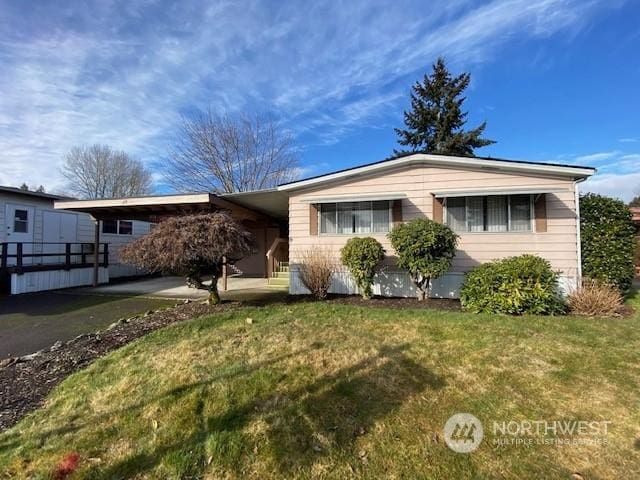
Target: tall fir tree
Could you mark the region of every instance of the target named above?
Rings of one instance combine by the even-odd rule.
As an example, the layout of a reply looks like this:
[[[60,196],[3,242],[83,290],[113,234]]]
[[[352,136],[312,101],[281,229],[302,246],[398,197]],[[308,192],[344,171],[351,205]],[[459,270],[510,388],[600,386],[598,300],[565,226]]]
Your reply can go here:
[[[396,154],[411,153],[429,153],[472,156],[475,149],[495,143],[494,140],[486,139],[481,136],[486,127],[486,121],[473,130],[464,131],[468,112],[462,112],[462,105],[466,98],[463,93],[470,83],[470,74],[466,72],[454,78],[447,69],[443,58],[439,57],[434,65],[432,75],[425,75],[422,82],[418,82],[412,87],[411,98],[411,111],[404,111],[404,122],[407,129],[395,129],[399,145],[408,146],[409,150],[394,151]]]

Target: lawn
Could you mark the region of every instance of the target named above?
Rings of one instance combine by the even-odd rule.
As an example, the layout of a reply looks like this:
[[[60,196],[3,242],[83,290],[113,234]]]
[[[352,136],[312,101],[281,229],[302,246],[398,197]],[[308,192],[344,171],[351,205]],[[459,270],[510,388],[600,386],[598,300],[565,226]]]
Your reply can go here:
[[[79,453],[76,472],[69,478],[378,478],[571,478],[631,478],[640,476],[640,316],[612,319],[487,316],[448,311],[375,308],[310,302],[235,309],[160,330],[95,362],[92,366],[68,378],[51,394],[45,406],[0,436],[0,477],[50,478],[62,461]],[[569,445],[496,446],[493,421],[527,420],[609,421],[608,433],[598,442]],[[443,426],[452,413],[471,412],[483,422],[485,437],[477,450],[469,454],[453,453],[443,441]],[[640,307],[639,297],[631,301]]]

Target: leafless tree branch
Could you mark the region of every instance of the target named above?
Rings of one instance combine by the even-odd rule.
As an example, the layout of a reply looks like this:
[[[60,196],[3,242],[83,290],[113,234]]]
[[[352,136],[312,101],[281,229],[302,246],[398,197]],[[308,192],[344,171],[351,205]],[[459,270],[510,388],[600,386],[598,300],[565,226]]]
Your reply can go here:
[[[275,186],[297,178],[298,160],[291,136],[285,132],[275,120],[258,115],[243,114],[235,117],[228,115],[215,115],[209,110],[184,119],[178,133],[178,139],[170,152],[165,176],[166,182],[179,191],[212,191],[225,193],[258,190]]]

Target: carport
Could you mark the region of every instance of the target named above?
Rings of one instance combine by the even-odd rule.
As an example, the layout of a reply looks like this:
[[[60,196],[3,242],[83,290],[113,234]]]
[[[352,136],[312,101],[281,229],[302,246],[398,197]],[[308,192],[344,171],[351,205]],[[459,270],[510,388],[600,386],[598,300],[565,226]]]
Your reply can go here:
[[[189,214],[224,210],[228,212],[253,234],[257,244],[257,253],[238,262],[233,268],[236,274],[247,277],[269,278],[276,269],[279,263],[288,261],[288,198],[286,194],[273,190],[256,192],[247,192],[223,195],[208,193],[200,193],[91,200],[55,201],[55,209],[88,213],[95,221],[94,249],[100,245],[101,222],[108,220],[137,220],[157,223],[168,217]],[[93,287],[98,286],[99,263],[96,257],[93,267]],[[226,265],[223,274],[223,290],[226,290],[228,271]]]

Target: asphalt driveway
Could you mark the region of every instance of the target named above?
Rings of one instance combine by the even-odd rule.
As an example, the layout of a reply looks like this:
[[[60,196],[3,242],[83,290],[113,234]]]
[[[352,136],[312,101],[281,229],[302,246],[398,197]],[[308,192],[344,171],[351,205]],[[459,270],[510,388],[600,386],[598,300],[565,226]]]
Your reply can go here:
[[[175,304],[175,300],[142,297],[138,296],[117,296],[95,295],[66,292],[44,292],[14,296],[0,296],[0,359],[10,356],[18,356],[28,354],[52,345],[58,340],[67,341],[80,334],[93,332],[102,329],[122,317],[128,317],[150,310]]]

